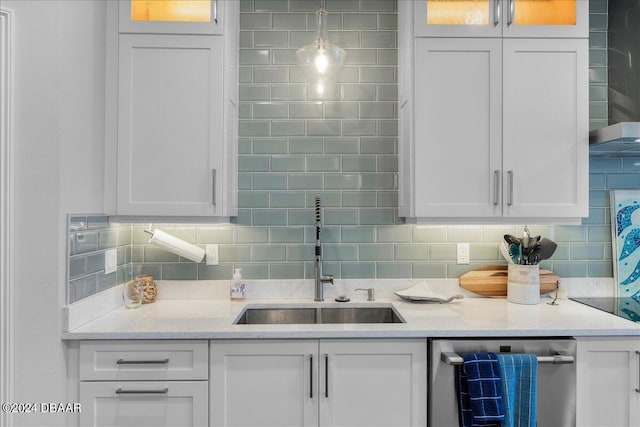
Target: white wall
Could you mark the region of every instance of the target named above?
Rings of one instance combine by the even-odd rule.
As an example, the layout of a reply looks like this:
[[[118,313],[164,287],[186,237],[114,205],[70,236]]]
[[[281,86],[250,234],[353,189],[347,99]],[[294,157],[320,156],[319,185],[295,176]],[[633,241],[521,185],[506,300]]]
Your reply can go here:
[[[104,54],[105,4],[101,1],[58,1],[2,0],[3,7],[15,10],[15,121],[14,125],[15,159],[15,244],[14,393],[13,400],[17,402],[68,402],[67,393],[64,344],[61,340],[61,307],[65,300],[66,253],[66,214],[74,212],[103,212],[104,94]],[[66,415],[29,414],[13,418],[15,425],[44,426],[65,425]]]

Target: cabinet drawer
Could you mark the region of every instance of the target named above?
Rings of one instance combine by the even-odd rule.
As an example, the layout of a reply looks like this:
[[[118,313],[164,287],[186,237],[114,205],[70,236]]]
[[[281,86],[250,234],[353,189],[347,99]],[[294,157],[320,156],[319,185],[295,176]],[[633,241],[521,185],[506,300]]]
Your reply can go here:
[[[81,381],[93,380],[208,380],[208,341],[171,341],[84,341],[80,343],[80,370],[79,375]]]

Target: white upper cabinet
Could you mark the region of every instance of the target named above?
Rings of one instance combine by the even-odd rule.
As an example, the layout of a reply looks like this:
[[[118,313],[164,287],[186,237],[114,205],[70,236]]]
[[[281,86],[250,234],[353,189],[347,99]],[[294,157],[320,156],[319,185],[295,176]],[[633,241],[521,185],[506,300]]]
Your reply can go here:
[[[107,145],[105,190],[108,213],[125,216],[227,217],[237,215],[237,118],[238,26],[239,14],[237,1],[215,1],[208,2],[145,2],[122,1],[110,5],[111,20],[116,22],[109,26],[110,55],[107,65],[107,92]],[[136,2],[149,6],[203,4],[211,6],[211,23],[162,21],[158,18],[154,21],[132,20],[132,11]]]
[[[418,0],[413,2],[414,12],[415,37],[435,36],[440,37],[550,37],[588,37],[588,1],[578,0],[553,0],[549,1],[529,0]]]
[[[230,2],[224,0],[168,0],[160,1],[138,0],[119,0],[119,32],[124,33],[187,34],[223,34],[224,7]]]

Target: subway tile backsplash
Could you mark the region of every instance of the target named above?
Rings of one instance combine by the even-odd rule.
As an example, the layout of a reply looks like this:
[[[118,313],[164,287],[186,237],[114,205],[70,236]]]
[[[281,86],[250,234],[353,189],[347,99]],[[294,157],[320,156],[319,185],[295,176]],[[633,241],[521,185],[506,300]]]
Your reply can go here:
[[[220,266],[193,263],[149,244],[142,224],[112,224],[102,215],[71,215],[69,223],[68,302],[74,302],[142,274],[151,274],[157,279],[230,279],[234,268],[241,268],[246,279],[296,279],[313,277],[314,197],[320,195],[324,209],[324,272],[342,278],[454,278],[476,267],[503,262],[497,246],[504,233],[521,234],[522,226],[469,226],[407,225],[397,216],[395,182],[397,170],[397,8],[395,0],[327,0],[329,39],[347,50],[347,66],[337,82],[326,88],[323,98],[305,84],[296,67],[295,50],[314,39],[315,13],[321,0],[241,0],[240,34],[239,215],[228,225],[186,224],[161,224],[160,229],[201,247],[208,243],[220,244]],[[530,226],[532,232],[554,239],[559,245],[555,256],[542,265],[565,277],[612,277],[612,266],[608,190],[640,187],[640,158],[591,158],[590,163],[590,215],[581,226]],[[590,128],[607,125],[606,90],[606,52],[607,0],[590,0]],[[118,249],[118,271],[114,274],[104,275],[104,251],[113,248]],[[457,242],[470,242],[471,265],[455,264]]]

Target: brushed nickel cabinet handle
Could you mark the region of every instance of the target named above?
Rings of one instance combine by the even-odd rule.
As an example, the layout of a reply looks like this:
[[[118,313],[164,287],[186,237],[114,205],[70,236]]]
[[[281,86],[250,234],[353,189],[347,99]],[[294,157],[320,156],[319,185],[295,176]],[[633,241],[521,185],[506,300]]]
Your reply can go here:
[[[515,7],[514,0],[509,0],[508,11],[507,9],[508,15],[508,19],[507,23],[510,27],[513,23],[515,18]]]
[[[499,199],[500,179],[500,170],[494,170],[494,206],[497,206],[499,203]]]
[[[155,360],[129,360],[119,359],[115,362],[119,365],[143,364],[168,364],[170,359],[166,358],[167,359]]]
[[[215,208],[216,206],[216,185],[217,171],[214,167],[214,169],[212,169],[212,204]]]
[[[310,358],[309,356],[310,362],[310,370],[309,368],[310,376],[310,391],[309,396],[312,400],[313,398],[313,354],[310,354]]]
[[[325,354],[325,398],[327,398],[329,397],[328,388],[328,358],[329,360],[328,354]]]
[[[638,356],[638,360],[639,364],[638,369],[639,369],[638,376],[638,380],[639,388],[636,388],[635,391],[636,393],[640,393],[640,351],[635,351],[636,356]]]
[[[118,388],[115,392],[116,395],[125,394],[167,394],[169,389],[167,388],[155,390],[127,390],[120,388]]]
[[[498,26],[500,24],[501,14],[501,6],[500,4],[502,0],[494,0],[494,26]]]
[[[215,0],[213,4],[214,19],[214,23],[217,24],[218,24],[218,0]]]
[[[507,171],[508,177],[508,187],[509,185],[508,198],[507,205],[512,207],[513,203],[513,189],[514,185],[513,176],[514,175],[512,170],[508,170],[510,171]]]

